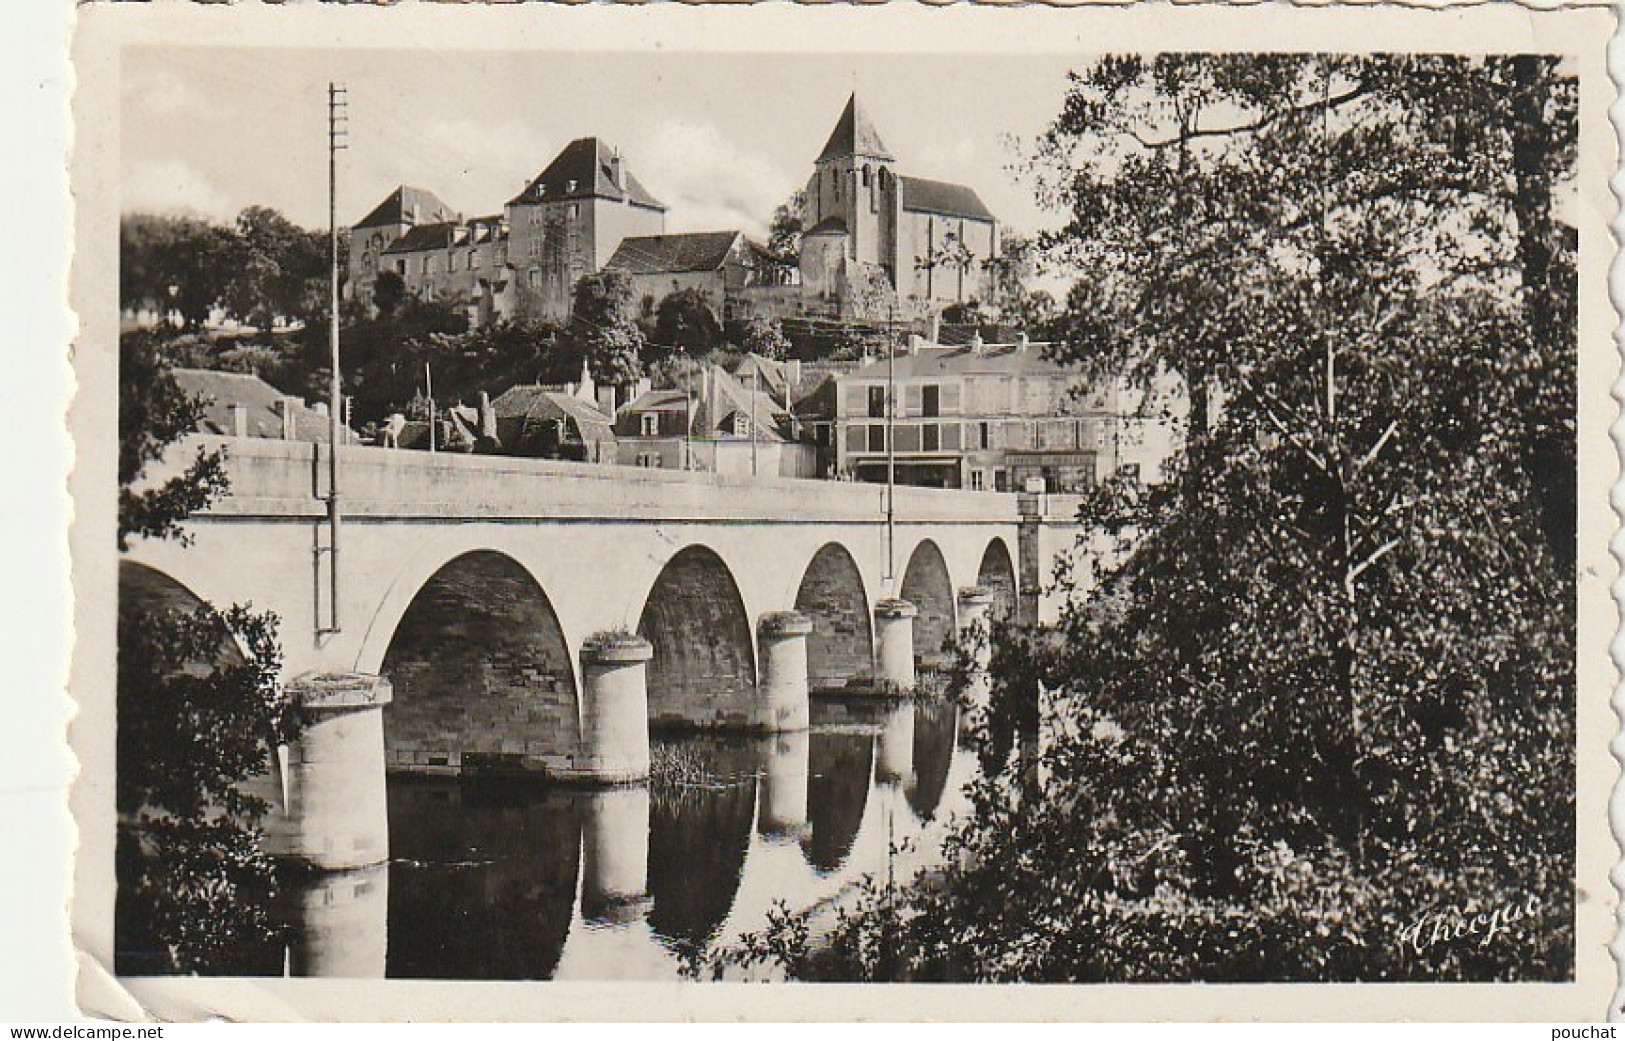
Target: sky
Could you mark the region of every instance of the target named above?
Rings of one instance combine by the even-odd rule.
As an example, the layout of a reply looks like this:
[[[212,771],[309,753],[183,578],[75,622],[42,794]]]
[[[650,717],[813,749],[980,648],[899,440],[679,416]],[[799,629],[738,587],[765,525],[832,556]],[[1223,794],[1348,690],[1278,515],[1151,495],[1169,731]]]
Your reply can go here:
[[[465,216],[495,213],[571,139],[594,134],[620,149],[634,175],[668,206],[668,232],[738,228],[762,236],[775,207],[806,182],[818,154],[854,88],[904,174],[968,183],[1007,226],[1029,232],[1058,220],[1038,209],[1029,183],[1008,168],[1018,158],[1010,139],[1031,141],[1060,111],[1068,69],[1088,59],[1056,56],[621,54],[165,48],[125,51],[121,120],[121,210],[189,214],[227,221],[248,204],[274,207],[305,227],[327,224],[326,86],[333,79],[348,87],[349,148],[340,154],[338,222],[357,221],[400,182],[428,188]]]

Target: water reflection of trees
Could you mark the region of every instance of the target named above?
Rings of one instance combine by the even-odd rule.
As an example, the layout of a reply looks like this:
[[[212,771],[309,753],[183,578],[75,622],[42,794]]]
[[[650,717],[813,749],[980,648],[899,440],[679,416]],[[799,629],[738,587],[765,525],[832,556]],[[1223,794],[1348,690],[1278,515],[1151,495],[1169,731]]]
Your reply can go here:
[[[427,778],[392,777],[389,798],[393,866],[389,894],[390,929],[387,970],[390,977],[476,979],[548,979],[554,973],[573,918],[582,818],[579,794],[560,790],[543,792],[510,783],[501,786]]]

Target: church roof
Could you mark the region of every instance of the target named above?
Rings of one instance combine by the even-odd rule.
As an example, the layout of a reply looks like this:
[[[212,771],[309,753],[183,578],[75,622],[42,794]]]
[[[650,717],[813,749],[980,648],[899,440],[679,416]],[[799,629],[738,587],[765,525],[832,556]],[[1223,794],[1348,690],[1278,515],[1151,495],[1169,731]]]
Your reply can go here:
[[[356,229],[449,220],[455,216],[450,207],[428,190],[404,184],[399,186],[365,217],[352,227]]]
[[[664,211],[667,207],[651,195],[632,174],[625,159],[595,136],[571,141],[533,181],[509,204],[526,204],[573,199],[602,198]],[[618,161],[620,165],[624,187],[616,186],[615,165]]]
[[[852,95],[818,159],[822,161],[826,159],[850,156],[862,156],[886,160],[894,159],[860,105],[855,91]]]
[[[902,194],[902,208],[906,210],[988,221],[995,221],[994,217],[973,189],[964,185],[899,175]]]
[[[608,266],[643,275],[681,272],[714,271],[723,266],[742,234],[736,230],[630,237],[623,240],[609,261]]]

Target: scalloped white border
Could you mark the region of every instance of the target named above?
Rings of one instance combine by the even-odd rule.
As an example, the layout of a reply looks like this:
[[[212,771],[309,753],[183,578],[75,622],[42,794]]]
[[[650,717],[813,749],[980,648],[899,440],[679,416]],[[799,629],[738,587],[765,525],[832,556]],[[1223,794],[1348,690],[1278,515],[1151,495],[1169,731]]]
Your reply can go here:
[[[1135,7],[1131,9],[849,8],[478,8],[405,3],[391,9],[160,3],[79,8],[74,183],[80,202],[74,239],[87,262],[73,271],[73,289],[86,315],[78,352],[82,391],[72,413],[78,443],[88,447],[69,483],[78,489],[77,578],[107,574],[106,519],[111,380],[107,378],[109,267],[109,216],[117,218],[108,100],[117,62],[112,40],[400,46],[415,38],[448,49],[551,47],[610,49],[697,46],[722,50],[849,50],[859,27],[894,51],[1033,49],[1085,51],[1206,48],[1346,49],[1375,38],[1391,49],[1504,50],[1528,45],[1580,54],[1588,170],[1615,144],[1601,131],[1613,84],[1602,73],[1602,43],[1616,31],[1605,10],[1537,12],[1511,5],[1462,7],[1440,14],[1400,7]],[[118,987],[94,968],[105,932],[107,841],[93,824],[106,821],[111,714],[93,696],[110,667],[106,604],[79,603],[74,686],[87,698],[73,737],[87,764],[72,797],[81,820],[90,822],[76,880],[78,936],[92,956],[82,962],[81,1001],[119,1019],[146,1010],[166,1017],[228,1012],[235,1018],[684,1018],[1183,1019],[1601,1019],[1610,990],[1625,1000],[1625,975],[1603,959],[1612,928],[1582,926],[1579,985],[928,988],[929,1003],[918,1000],[922,988],[350,983],[331,981],[161,980]],[[60,176],[22,184],[35,231],[8,229],[7,276],[0,285],[25,317],[0,384],[0,410],[25,460],[5,467],[7,496],[21,483],[26,511],[7,503],[5,546],[30,568],[10,582],[0,638],[15,640],[18,654],[1,653],[10,682],[0,780],[10,835],[47,836],[38,818],[13,827],[10,807],[31,797],[11,787],[10,744],[16,742],[52,797],[65,780],[60,734],[65,711],[51,649],[66,648],[61,471],[51,463],[72,458],[60,421],[70,383],[54,345],[70,330],[52,287],[65,269],[68,219]],[[1582,913],[1591,924],[1600,901],[1614,898],[1603,877],[1619,850],[1600,830],[1604,804],[1618,772],[1602,750],[1602,726],[1615,733],[1614,753],[1625,761],[1625,737],[1600,708],[1604,684],[1625,720],[1625,696],[1602,653],[1620,617],[1605,597],[1614,562],[1601,549],[1610,533],[1617,558],[1625,561],[1625,541],[1598,494],[1616,475],[1617,454],[1602,450],[1601,431],[1611,424],[1619,451],[1625,451],[1625,426],[1602,386],[1625,401],[1617,356],[1598,347],[1617,316],[1597,307],[1613,240],[1596,234],[1616,212],[1606,184],[1609,171],[1582,180],[1581,445],[1580,712]],[[51,53],[29,27],[3,44],[25,52],[10,68],[51,81],[23,105],[5,104],[31,171],[64,155],[67,72]],[[6,929],[3,1017],[11,1018],[10,986],[32,978],[31,997],[55,986],[62,937],[47,936],[18,945]],[[22,884],[29,906],[55,903],[38,885],[65,880],[60,840]],[[62,8],[30,3],[6,14],[39,23],[46,38],[63,39]],[[1615,834],[1625,837],[1625,796],[1609,804]],[[1625,264],[1612,270],[1615,299],[1625,301]],[[60,131],[35,147],[28,126]],[[1625,77],[1625,46],[1615,43],[1612,60]],[[1615,662],[1625,664],[1625,638],[1610,643]],[[15,724],[19,702],[39,709]],[[1625,135],[1625,109],[1618,109],[1616,133]],[[1615,868],[1614,882],[1625,892],[1625,869]],[[1261,22],[1273,31],[1273,44],[1259,38]],[[7,902],[19,895],[8,873]],[[1564,26],[1562,46],[1548,32]],[[1625,605],[1625,582],[1613,589]]]

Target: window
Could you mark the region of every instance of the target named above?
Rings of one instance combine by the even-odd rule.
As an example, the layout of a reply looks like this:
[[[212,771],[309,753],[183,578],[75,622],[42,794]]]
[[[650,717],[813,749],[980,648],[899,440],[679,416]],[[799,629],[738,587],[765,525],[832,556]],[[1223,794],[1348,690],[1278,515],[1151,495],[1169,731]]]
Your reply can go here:
[[[478,269],[480,265],[477,250],[470,250],[467,262],[467,266],[469,270],[474,270]]]
[[[984,490],[985,472],[979,469],[972,469],[969,474],[969,482],[971,490],[976,491]]]
[[[639,452],[636,457],[636,465],[645,468],[662,468],[661,457],[658,452]]]
[[[425,275],[429,274],[430,258],[426,256],[421,259],[421,273]]]
[[[838,200],[841,194],[840,187],[840,174],[837,169],[831,168],[831,178],[833,189],[834,198]]]
[[[934,452],[940,449],[940,426],[936,424],[923,424],[922,429],[922,450],[926,452]]]
[[[1009,489],[1009,480],[1007,470],[1000,468],[994,470],[994,485],[995,491],[1002,492],[1007,492]]]
[[[932,418],[940,416],[940,387],[936,385],[926,385],[923,390],[921,415]]]
[[[538,268],[532,267],[529,272],[529,284],[532,289],[540,288],[541,283],[541,273]]]
[[[868,426],[868,452],[886,452],[885,425],[873,424]]]
[[[886,388],[882,386],[870,386],[867,390],[867,415],[872,418],[885,418],[886,412]]]
[[[396,273],[403,276],[407,273],[407,261],[404,259],[400,259],[395,262],[396,266]]]
[[[655,437],[658,433],[658,415],[651,412],[640,415],[640,423],[641,435],[645,437]]]
[[[569,208],[569,218],[573,220],[577,219],[579,217],[580,209],[579,204],[571,204]]]
[[[862,185],[867,188],[871,186],[871,167],[866,164],[862,169]]]
[[[982,421],[977,424],[977,445],[980,450],[988,450],[990,447],[990,425],[987,421]]]
[[[1141,468],[1139,463],[1121,465],[1118,470],[1119,475],[1129,481],[1138,482],[1141,480]]]

